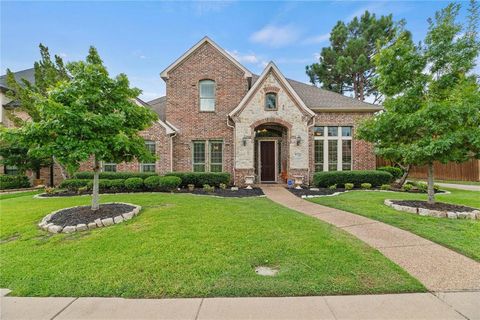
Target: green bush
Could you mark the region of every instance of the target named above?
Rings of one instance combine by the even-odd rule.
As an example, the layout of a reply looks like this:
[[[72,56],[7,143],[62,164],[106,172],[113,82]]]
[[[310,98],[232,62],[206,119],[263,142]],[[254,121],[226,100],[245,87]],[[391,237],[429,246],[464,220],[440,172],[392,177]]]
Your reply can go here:
[[[231,175],[225,172],[217,173],[192,172],[191,172],[172,172],[165,175],[166,176],[171,176],[180,177],[181,181],[180,187],[186,187],[190,184],[192,184],[196,187],[203,187],[204,184],[207,184],[211,186],[219,187],[222,183],[226,185],[230,184]]]
[[[105,179],[114,180],[118,179],[139,178],[144,179],[151,176],[158,176],[158,174],[154,172],[102,172],[98,175],[100,179]],[[79,179],[92,179],[93,181],[94,173],[95,172],[78,172],[74,174],[74,178]]]
[[[428,185],[425,183],[417,183],[417,185],[416,186],[419,191],[426,193],[428,189]]]
[[[179,177],[171,176],[162,176],[164,177],[156,176],[152,176],[145,179],[144,183],[147,189],[154,191],[172,191],[179,187],[181,180]]]
[[[392,181],[398,179],[403,175],[403,171],[402,169],[398,167],[388,166],[383,166],[385,167],[380,167],[376,169],[378,170],[387,172],[391,174],[393,178]]]
[[[108,191],[117,192],[123,191],[125,188],[124,179],[99,179],[99,191],[102,192]],[[89,191],[93,189],[93,180],[89,180],[88,187]]]
[[[335,184],[328,187],[330,190],[336,190],[337,189],[337,185]]]
[[[372,188],[372,184],[368,183],[362,183],[361,186],[362,189],[370,189]]]
[[[213,193],[215,191],[215,187],[213,186],[211,186],[207,184],[203,185],[203,190],[208,193]]]
[[[411,191],[413,189],[413,185],[411,184],[407,184],[407,183],[403,185],[402,188],[403,191]]]
[[[392,187],[388,184],[382,184],[380,188],[382,189],[380,190],[390,190],[391,188]]]
[[[60,188],[65,189],[72,191],[78,191],[79,188],[89,186],[90,183],[93,183],[91,179],[66,179],[61,182],[59,186]]]
[[[27,188],[31,187],[30,181],[29,180],[27,176],[23,175],[0,175],[0,189],[14,189]]]
[[[341,187],[345,186],[346,183],[352,183],[356,186],[359,186],[363,183],[369,183],[374,186],[378,186],[389,183],[392,179],[392,175],[389,173],[384,171],[370,170],[363,171],[341,171],[319,172],[315,173],[313,181],[315,186],[320,187],[327,187],[331,185],[336,184]]]
[[[133,177],[125,180],[124,185],[125,185],[125,189],[129,191],[140,191],[143,189],[144,185],[143,179],[138,177]]]
[[[354,184],[352,183],[345,183],[344,186],[346,190],[352,190],[354,188]]]

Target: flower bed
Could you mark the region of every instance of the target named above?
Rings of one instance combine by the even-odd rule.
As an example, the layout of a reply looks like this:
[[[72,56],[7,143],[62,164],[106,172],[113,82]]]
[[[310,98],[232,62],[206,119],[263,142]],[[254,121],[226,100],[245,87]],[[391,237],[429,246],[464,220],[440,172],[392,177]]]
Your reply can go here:
[[[384,204],[393,208],[398,211],[402,211],[423,216],[441,217],[443,218],[447,217],[453,219],[480,219],[480,210],[475,208],[438,202],[434,204],[429,204],[428,202],[419,200],[393,200],[385,199]]]
[[[43,230],[53,233],[70,233],[78,231],[84,231],[109,226],[115,224],[121,223],[132,218],[139,213],[141,207],[139,206],[127,203],[109,203],[105,204],[101,204],[98,210],[91,210],[91,206],[79,206],[57,210],[44,217],[38,225]]]

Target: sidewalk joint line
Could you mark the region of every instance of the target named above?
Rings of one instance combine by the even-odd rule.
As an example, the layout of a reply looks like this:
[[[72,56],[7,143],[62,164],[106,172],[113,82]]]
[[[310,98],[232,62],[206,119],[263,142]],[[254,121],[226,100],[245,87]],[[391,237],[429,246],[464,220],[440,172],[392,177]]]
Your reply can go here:
[[[197,320],[200,312],[200,310],[203,304],[203,302],[205,298],[202,298],[197,311],[195,316],[195,320]]]
[[[359,226],[373,224],[377,224],[380,222],[376,221],[371,221],[373,222],[368,222],[355,224],[338,227],[340,228],[341,228],[341,229],[350,227]]]
[[[325,302],[329,310],[334,318],[334,319],[338,319],[334,312],[332,308],[329,304],[326,297],[323,297],[323,299]]]
[[[76,297],[63,308],[53,316],[50,320],[53,320],[54,319],[70,306],[74,302],[80,298],[78,297]]]
[[[463,314],[452,305],[451,305],[446,301],[445,301],[438,296],[437,295],[437,294],[430,292],[435,298],[444,304],[448,306],[457,313],[461,316],[465,318],[467,320],[471,319],[470,318]]]

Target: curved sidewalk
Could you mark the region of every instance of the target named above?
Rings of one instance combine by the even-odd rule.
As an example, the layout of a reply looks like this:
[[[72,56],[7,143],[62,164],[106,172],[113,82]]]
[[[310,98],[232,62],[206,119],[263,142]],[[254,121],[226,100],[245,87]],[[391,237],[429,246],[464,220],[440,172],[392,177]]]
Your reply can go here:
[[[293,210],[312,216],[342,229],[358,238],[378,250],[384,255],[415,277],[430,291],[457,291],[480,290],[480,263],[433,242],[406,231],[375,220],[370,219],[359,215],[309,202],[294,195],[283,187],[279,186],[261,186],[262,190],[269,199]]]

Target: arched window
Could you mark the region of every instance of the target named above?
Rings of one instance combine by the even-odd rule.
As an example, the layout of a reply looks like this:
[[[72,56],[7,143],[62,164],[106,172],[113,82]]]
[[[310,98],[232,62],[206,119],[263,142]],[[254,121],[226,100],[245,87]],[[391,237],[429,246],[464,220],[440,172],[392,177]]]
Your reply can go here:
[[[268,92],[270,93],[266,93],[265,98],[265,110],[277,110],[277,94],[273,92]]]
[[[215,111],[215,81],[211,80],[201,80],[199,83],[199,91],[200,107],[200,111],[208,111],[210,112]]]

